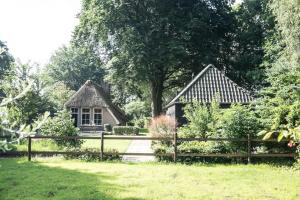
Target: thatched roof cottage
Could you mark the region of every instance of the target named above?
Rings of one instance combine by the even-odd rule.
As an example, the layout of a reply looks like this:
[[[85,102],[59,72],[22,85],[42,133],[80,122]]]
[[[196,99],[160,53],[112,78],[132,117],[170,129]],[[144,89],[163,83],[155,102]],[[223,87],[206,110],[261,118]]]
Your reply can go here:
[[[239,86],[225,75],[225,74],[212,65],[209,65],[204,69],[184,88],[167,104],[166,109],[166,114],[172,117],[177,121],[179,126],[188,123],[184,117],[184,113],[183,109],[186,104],[195,100],[204,104],[209,104],[215,99],[219,101],[221,108],[228,108],[232,103],[248,104],[254,99],[247,90]]]
[[[79,127],[82,131],[103,130],[103,124],[109,124],[113,126],[118,125],[123,125],[126,121],[125,113],[122,110],[112,103],[110,96],[109,91],[103,87],[89,80],[65,103],[65,107],[70,110],[71,114],[74,119],[75,126]]]

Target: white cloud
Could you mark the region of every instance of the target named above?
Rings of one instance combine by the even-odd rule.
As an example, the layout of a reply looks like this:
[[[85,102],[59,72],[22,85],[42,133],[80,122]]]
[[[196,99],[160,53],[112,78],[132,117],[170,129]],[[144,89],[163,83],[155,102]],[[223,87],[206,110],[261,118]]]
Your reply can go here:
[[[71,35],[74,28],[78,21],[75,16],[80,10],[80,0],[0,0],[0,40],[7,42],[7,45],[14,57],[20,58],[22,62],[26,62],[29,60],[43,64],[47,62],[51,55],[51,53],[63,44],[67,44],[71,38]]]

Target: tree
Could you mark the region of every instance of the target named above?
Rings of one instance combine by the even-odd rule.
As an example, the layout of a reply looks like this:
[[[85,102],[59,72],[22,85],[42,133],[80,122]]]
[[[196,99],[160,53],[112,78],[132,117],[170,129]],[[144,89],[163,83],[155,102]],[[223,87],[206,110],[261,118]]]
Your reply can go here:
[[[270,133],[274,133],[279,134],[279,139],[286,137],[291,137],[299,141],[300,111],[300,40],[300,34],[298,30],[300,29],[300,18],[299,14],[300,10],[300,2],[296,0],[290,0],[288,1],[270,1],[269,5],[276,19],[276,28],[273,34],[268,38],[268,42],[265,49],[269,65],[269,67],[267,75],[270,86],[264,89],[262,93],[262,101],[260,105],[261,115],[263,119],[267,119],[265,122],[267,129]],[[270,136],[271,134],[266,135]]]
[[[149,0],[145,1],[137,0],[120,1],[106,0],[84,0],[83,7],[80,16],[80,24],[76,27],[74,35],[74,43],[81,45],[91,46],[92,49],[104,48],[108,56],[108,73],[117,78],[113,79],[131,87],[139,89],[136,85],[147,84],[151,92],[152,110],[152,115],[157,116],[162,112],[163,98],[164,91],[175,86],[182,86],[190,77],[192,71],[198,72],[205,66],[210,63],[223,67],[226,63],[226,57],[229,47],[227,36],[231,29],[232,20],[230,2],[229,0],[191,1],[175,1],[171,0],[163,1]]]
[[[229,70],[228,75],[233,78],[236,82],[245,87],[251,90],[260,89],[265,83],[265,71],[263,66],[261,66],[265,55],[264,49],[264,45],[266,41],[266,36],[271,35],[275,25],[273,13],[269,10],[268,4],[269,0],[264,1],[256,0],[244,0],[240,5],[236,6],[233,10],[235,18],[235,29],[233,37],[232,46],[232,61],[231,70]]]
[[[14,60],[12,56],[8,51],[8,49],[6,45],[0,40],[0,79],[2,79],[5,74],[5,72],[6,72],[10,69],[10,65],[12,64]]]
[[[65,84],[69,88],[72,90],[78,90],[87,80],[91,80],[99,84],[103,83],[104,71],[102,68],[102,63],[98,55],[87,48],[83,46],[79,47],[75,47],[71,45],[72,46],[64,46],[60,48],[53,54],[47,67],[48,74],[51,78],[53,83],[57,82],[61,82]]]
[[[47,111],[54,113],[53,105],[44,94],[43,90],[44,88],[44,84],[38,72],[38,66],[34,66],[29,63],[25,64],[19,63],[15,63],[12,67],[12,69],[9,74],[5,78],[1,86],[4,92],[7,97],[17,96],[18,94],[22,94],[25,89],[30,85],[30,90],[25,93],[22,97],[10,102],[7,106],[8,119],[10,124],[14,124],[13,128],[19,128],[23,124],[30,124],[34,122],[39,116]],[[33,72],[32,68],[35,68],[36,72]]]

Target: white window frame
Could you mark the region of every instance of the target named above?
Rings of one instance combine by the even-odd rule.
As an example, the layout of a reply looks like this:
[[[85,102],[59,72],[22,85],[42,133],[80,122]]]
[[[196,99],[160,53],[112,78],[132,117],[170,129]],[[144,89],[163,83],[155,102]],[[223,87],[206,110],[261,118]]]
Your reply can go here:
[[[87,125],[91,125],[91,109],[89,108],[81,108],[81,125],[83,126]],[[89,114],[89,123],[88,124],[84,124],[83,121],[83,115],[85,114]],[[89,112],[83,112],[84,109],[89,109]]]
[[[103,109],[101,108],[95,107],[97,108],[93,108],[93,125],[98,126],[102,126],[103,122]],[[95,121],[95,114],[101,114],[101,123],[100,124],[96,124]],[[96,113],[95,111],[96,109],[100,109],[101,111],[101,113]]]

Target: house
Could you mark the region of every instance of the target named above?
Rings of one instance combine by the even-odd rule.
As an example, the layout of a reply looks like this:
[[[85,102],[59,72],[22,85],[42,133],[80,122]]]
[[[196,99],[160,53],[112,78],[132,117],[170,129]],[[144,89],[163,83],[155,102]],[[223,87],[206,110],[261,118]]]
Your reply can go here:
[[[125,113],[122,110],[112,103],[108,89],[93,82],[89,80],[65,103],[65,107],[70,110],[73,119],[76,127],[80,127],[81,131],[86,131],[103,130],[103,124],[109,124],[112,126],[119,125],[123,125],[126,121]]]
[[[210,104],[215,98],[220,104],[220,108],[228,108],[232,103],[249,104],[253,99],[253,98],[248,91],[243,88],[239,86],[231,80],[223,73],[214,66],[213,65],[209,65],[204,69],[174,98],[167,104],[166,109],[166,114],[177,120],[179,126],[187,123],[186,119],[182,116],[184,115],[183,109],[186,103],[191,102],[194,100],[201,102],[204,104]]]

